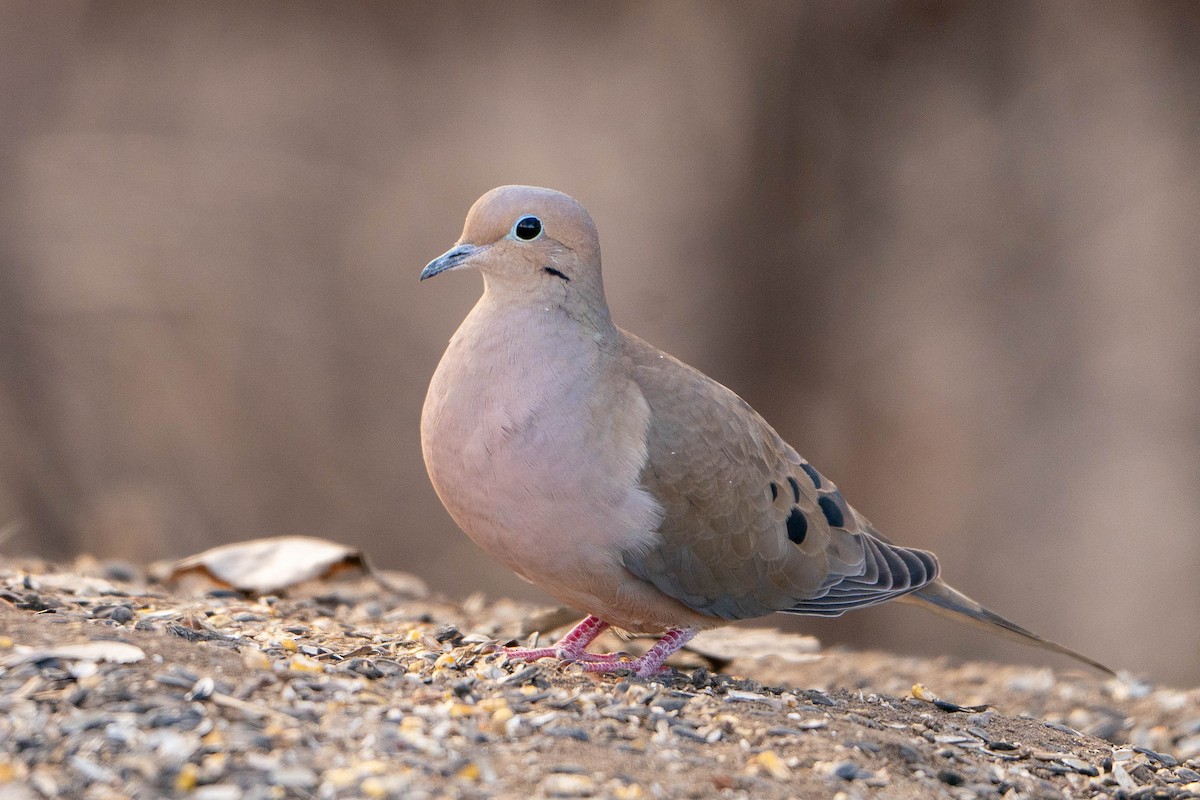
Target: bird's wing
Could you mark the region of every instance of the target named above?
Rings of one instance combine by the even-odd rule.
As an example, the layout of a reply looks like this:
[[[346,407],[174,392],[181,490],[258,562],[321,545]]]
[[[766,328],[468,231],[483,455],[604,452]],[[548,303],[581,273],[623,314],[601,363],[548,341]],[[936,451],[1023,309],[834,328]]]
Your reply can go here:
[[[778,611],[829,616],[890,600],[918,589],[937,578],[938,564],[934,554],[891,545],[846,503],[838,489],[796,453],[745,401],[717,382],[630,334],[623,334],[626,362],[650,409],[646,461],[640,483],[663,508],[663,520],[656,536],[644,545],[621,554],[626,568],[664,593],[702,613],[726,619],[748,618]]]

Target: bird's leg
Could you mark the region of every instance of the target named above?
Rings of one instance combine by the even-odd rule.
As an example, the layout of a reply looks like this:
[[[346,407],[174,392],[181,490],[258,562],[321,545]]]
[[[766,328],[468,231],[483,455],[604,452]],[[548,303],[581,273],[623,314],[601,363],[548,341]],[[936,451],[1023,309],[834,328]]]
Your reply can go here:
[[[605,661],[616,658],[616,655],[604,656],[587,654],[585,650],[603,631],[609,627],[609,623],[590,615],[577,625],[558,642],[551,647],[534,649],[504,648],[503,652],[512,660],[534,661],[542,658],[553,657],[568,661]]]
[[[699,632],[692,628],[674,628],[667,631],[659,641],[644,654],[633,661],[623,662],[610,660],[582,664],[586,672],[602,672],[631,671],[638,676],[645,678],[650,677],[664,669],[663,664],[669,656],[681,648]]]

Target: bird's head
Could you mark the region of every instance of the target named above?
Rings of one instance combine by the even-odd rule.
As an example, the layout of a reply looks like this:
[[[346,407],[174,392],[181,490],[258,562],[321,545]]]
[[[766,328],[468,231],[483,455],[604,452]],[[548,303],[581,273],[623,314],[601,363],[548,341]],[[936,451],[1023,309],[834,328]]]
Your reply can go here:
[[[599,241],[596,228],[586,209],[572,197],[550,189],[511,185],[493,189],[477,200],[468,213],[462,235],[451,249],[428,264],[420,274],[421,281],[450,270],[473,267],[483,274],[487,291],[511,301],[548,304],[577,310],[591,308],[607,317],[601,278]]]

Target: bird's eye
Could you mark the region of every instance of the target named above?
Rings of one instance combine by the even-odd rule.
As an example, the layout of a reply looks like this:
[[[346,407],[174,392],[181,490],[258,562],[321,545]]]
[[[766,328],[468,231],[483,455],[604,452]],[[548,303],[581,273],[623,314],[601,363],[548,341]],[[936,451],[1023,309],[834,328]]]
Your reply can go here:
[[[538,217],[531,215],[526,215],[517,220],[513,229],[513,233],[516,238],[525,241],[531,241],[539,237],[543,230],[542,223]]]

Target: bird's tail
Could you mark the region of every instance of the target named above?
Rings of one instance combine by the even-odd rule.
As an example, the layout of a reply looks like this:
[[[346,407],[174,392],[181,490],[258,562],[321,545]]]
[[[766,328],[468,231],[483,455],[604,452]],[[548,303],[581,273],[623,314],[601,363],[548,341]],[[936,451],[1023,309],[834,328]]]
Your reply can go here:
[[[1066,647],[1037,635],[994,613],[939,579],[928,584],[917,591],[904,596],[902,600],[919,604],[935,612],[993,633],[998,633],[1016,641],[1066,655],[1109,675],[1115,675],[1114,671],[1098,662]]]

